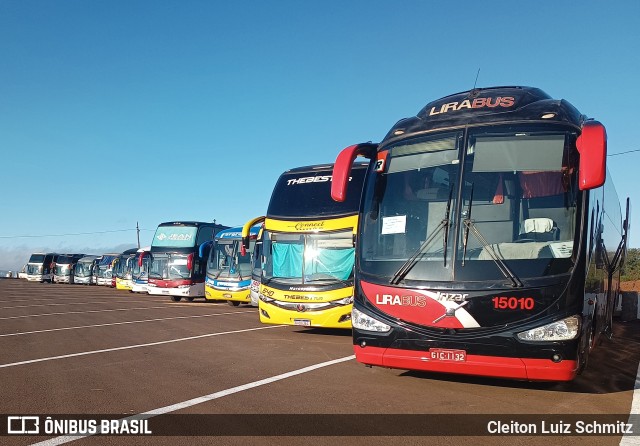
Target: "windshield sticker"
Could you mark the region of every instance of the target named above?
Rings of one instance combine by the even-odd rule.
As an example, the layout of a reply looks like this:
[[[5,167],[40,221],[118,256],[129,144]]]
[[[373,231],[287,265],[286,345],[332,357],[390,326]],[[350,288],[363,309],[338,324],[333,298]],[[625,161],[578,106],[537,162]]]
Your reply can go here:
[[[152,246],[173,247],[186,247],[193,246],[196,239],[198,228],[193,226],[177,227],[159,226],[152,242]]]
[[[401,215],[403,216],[383,217],[382,229],[381,233],[382,235],[389,234],[400,234],[406,232],[406,215]]]

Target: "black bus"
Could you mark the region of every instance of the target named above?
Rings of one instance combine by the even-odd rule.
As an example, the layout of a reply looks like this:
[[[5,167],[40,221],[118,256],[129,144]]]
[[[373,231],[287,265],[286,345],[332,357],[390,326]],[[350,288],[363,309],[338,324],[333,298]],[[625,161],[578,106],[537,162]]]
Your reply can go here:
[[[615,301],[619,293],[619,277],[625,255],[629,209],[628,199],[624,221],[616,191],[606,169],[606,133],[603,124],[586,118],[565,100],[555,100],[539,89],[526,87],[496,87],[470,90],[430,102],[416,116],[398,121],[379,144],[361,144],[345,148],[338,157],[333,174],[332,196],[339,201],[344,196],[352,160],[360,154],[371,159],[361,203],[356,252],[356,278],[353,317],[353,341],[357,360],[367,365],[532,380],[564,381],[573,379],[587,364],[588,355],[600,336],[611,332]]]

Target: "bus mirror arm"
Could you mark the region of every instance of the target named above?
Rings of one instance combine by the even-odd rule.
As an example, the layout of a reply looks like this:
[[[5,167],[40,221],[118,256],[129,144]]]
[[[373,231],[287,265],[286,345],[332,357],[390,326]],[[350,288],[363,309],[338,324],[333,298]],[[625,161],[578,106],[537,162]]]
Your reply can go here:
[[[213,244],[213,241],[210,240],[205,242],[200,245],[198,250],[198,254],[200,258],[204,258],[205,256],[205,250]]]
[[[346,198],[347,185],[349,180],[352,165],[357,156],[361,156],[367,158],[372,161],[375,160],[378,145],[371,143],[364,143],[350,146],[342,150],[339,154],[334,165],[332,177],[331,191],[331,195],[334,201],[340,202],[344,202]]]

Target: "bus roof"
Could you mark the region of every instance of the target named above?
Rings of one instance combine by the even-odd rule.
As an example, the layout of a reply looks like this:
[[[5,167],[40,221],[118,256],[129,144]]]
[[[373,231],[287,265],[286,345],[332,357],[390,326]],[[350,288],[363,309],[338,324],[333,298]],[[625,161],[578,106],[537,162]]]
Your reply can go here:
[[[334,164],[319,164],[315,165],[312,165],[293,168],[287,170],[281,175],[304,173],[327,172],[331,173],[333,170]],[[370,163],[367,162],[357,162],[353,164],[353,169],[362,168],[366,169]]]
[[[501,86],[503,87],[478,88],[443,97],[429,103],[418,112],[416,116],[403,119],[397,122],[391,129],[380,144],[382,146],[414,134],[419,134],[442,129],[452,129],[468,126],[487,124],[511,123],[526,121],[530,123],[553,123],[573,127],[579,130],[586,119],[575,107],[565,100],[553,99],[541,89],[522,86]]]
[[[104,254],[100,260],[99,265],[108,265],[120,254]]]
[[[86,255],[83,254],[60,254],[57,259],[56,262],[57,263],[63,264],[68,263],[74,263]]]
[[[172,222],[164,222],[159,224],[158,226],[194,226],[211,225],[215,225],[217,226],[218,224],[214,222],[208,222],[188,221],[176,221]]]
[[[79,259],[78,262],[82,262],[83,263],[88,262],[92,262],[95,260],[100,259],[103,257],[99,255],[88,255]]]
[[[215,237],[216,240],[223,239],[233,239],[240,240],[242,237],[242,227],[235,227],[229,228],[224,230],[217,233]],[[250,230],[249,237],[252,239],[256,239],[261,228],[262,224],[251,227]]]

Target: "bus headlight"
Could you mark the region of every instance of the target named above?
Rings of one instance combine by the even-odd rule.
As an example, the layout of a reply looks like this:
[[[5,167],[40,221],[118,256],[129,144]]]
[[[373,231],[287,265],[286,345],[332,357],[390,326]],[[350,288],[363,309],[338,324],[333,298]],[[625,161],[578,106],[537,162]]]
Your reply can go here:
[[[348,305],[353,303],[353,296],[349,297],[333,301],[330,302],[337,305]]]
[[[541,342],[556,341],[562,341],[575,339],[578,335],[580,330],[580,316],[574,315],[558,321],[536,328],[522,332],[517,334],[518,339],[525,341]]]
[[[354,308],[352,311],[352,326],[357,329],[366,331],[381,332],[387,332],[391,330],[390,326],[371,317],[361,312]]]

